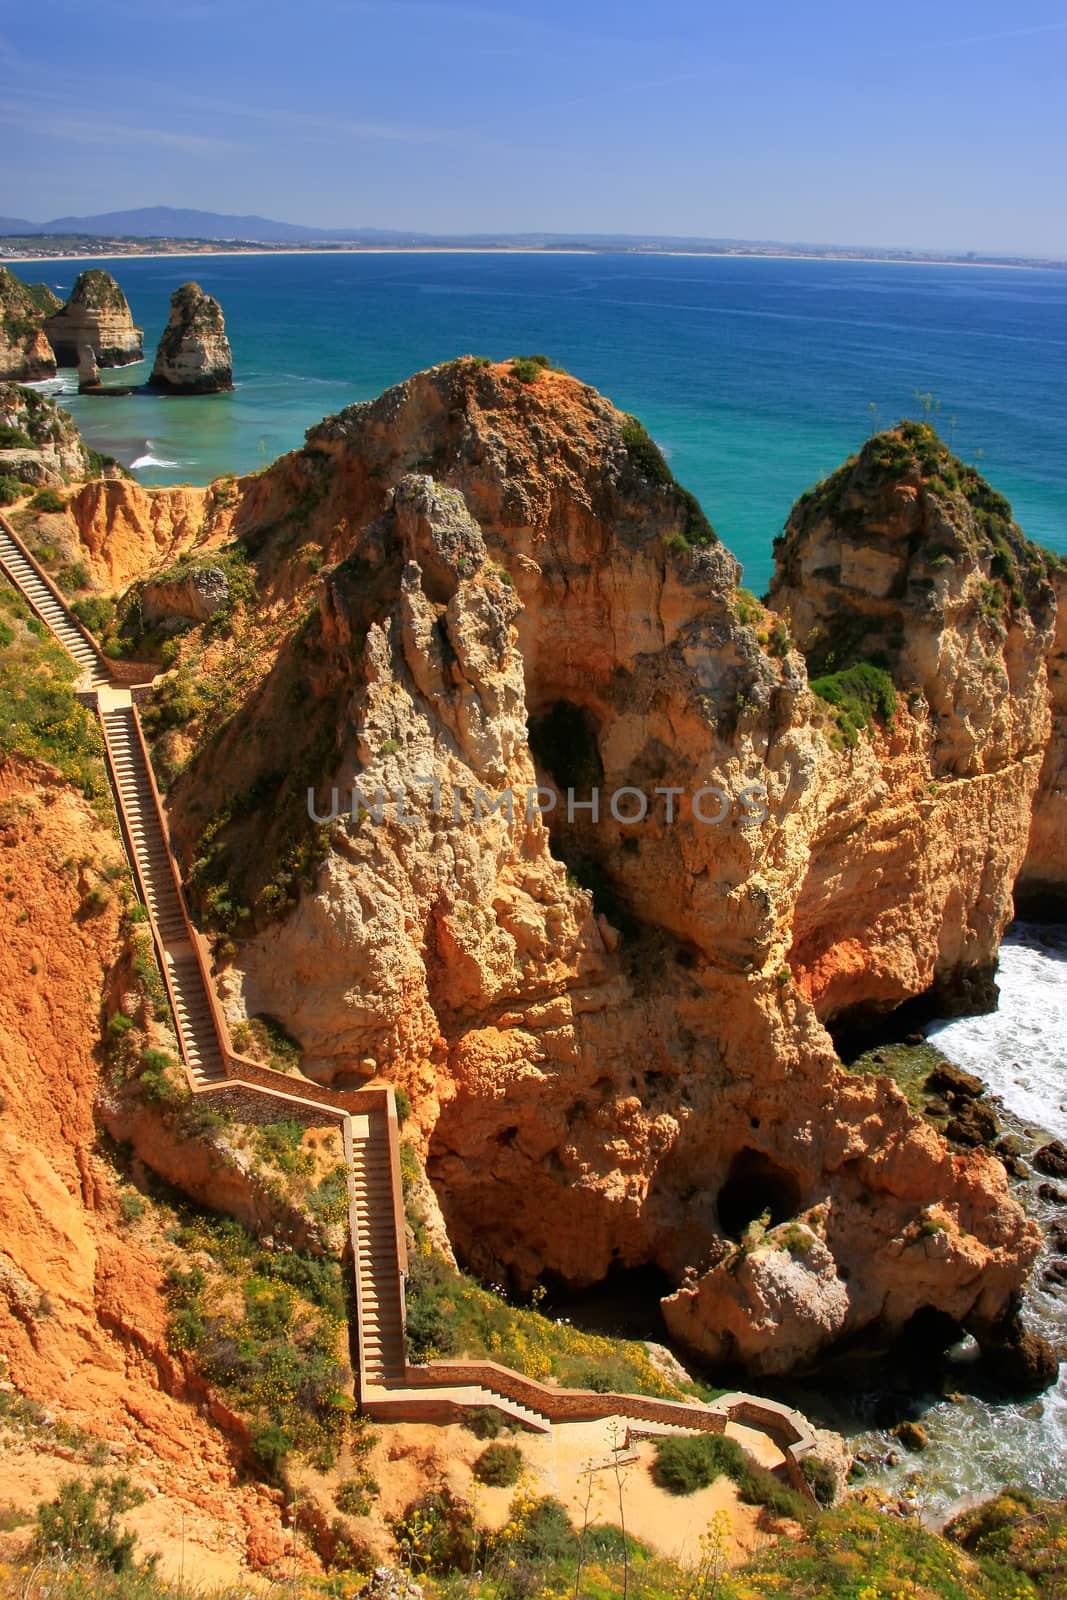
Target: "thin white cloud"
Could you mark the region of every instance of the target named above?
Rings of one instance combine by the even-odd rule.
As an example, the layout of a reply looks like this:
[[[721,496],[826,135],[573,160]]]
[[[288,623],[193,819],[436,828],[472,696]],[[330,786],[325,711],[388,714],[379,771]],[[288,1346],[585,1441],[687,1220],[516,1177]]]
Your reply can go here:
[[[116,123],[102,118],[66,116],[26,106],[22,108],[10,105],[0,110],[0,121],[36,135],[63,140],[111,146],[148,144],[176,150],[195,156],[210,156],[249,148],[236,141],[209,135],[184,133],[180,131]]]
[[[973,35],[966,35],[945,42],[954,46],[1001,41],[1039,35],[1067,30],[1067,21],[1062,21]]]

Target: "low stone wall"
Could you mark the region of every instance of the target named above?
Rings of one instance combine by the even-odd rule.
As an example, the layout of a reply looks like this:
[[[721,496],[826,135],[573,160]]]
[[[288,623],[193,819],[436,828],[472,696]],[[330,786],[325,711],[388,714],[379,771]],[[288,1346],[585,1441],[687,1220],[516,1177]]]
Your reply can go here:
[[[101,654],[95,641],[91,641],[96,649],[102,664],[115,685],[122,687],[141,686],[147,691],[152,682],[162,669],[158,663],[138,662],[115,659]]]
[[[518,1402],[554,1421],[594,1420],[615,1415],[687,1427],[706,1432],[721,1433],[725,1428],[727,1415],[712,1408],[640,1395],[561,1388],[541,1384],[494,1362],[436,1362],[421,1366],[407,1366],[406,1381],[410,1387],[479,1386]]]

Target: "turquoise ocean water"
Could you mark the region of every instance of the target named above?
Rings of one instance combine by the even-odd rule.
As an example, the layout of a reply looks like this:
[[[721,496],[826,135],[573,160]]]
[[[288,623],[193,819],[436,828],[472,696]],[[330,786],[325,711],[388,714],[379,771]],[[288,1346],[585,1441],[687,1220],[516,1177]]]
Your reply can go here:
[[[223,472],[253,470],[302,442],[304,430],[326,415],[454,355],[544,352],[642,418],[746,570],[746,582],[762,591],[771,572],[771,541],[798,495],[860,444],[876,419],[879,426],[918,412],[916,389],[941,402],[937,425],[963,457],[977,464],[1013,502],[1017,518],[1030,537],[1067,552],[1067,273],[847,262],[697,257],[478,254],[253,256],[109,261],[154,352],[174,287],[193,276],[223,304],[234,355],[236,389],[232,395],[195,398],[64,399],[91,444],[118,457],[145,483],[204,482]],[[66,293],[84,263],[52,261],[18,270]],[[106,375],[108,382],[143,382],[151,362]],[[69,372],[54,387],[75,388]]]

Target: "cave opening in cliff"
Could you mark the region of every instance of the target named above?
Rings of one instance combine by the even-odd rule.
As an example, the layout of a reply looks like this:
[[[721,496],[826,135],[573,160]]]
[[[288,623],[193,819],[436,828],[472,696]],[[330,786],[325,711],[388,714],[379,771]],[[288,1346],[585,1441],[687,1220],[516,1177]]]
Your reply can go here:
[[[746,1228],[766,1212],[770,1213],[770,1225],[774,1226],[796,1215],[800,1209],[802,1197],[799,1184],[793,1175],[769,1157],[747,1146],[733,1158],[725,1181],[719,1191],[716,1203],[720,1227],[731,1239],[740,1240]]]
[[[629,1267],[614,1262],[600,1282],[581,1288],[571,1288],[547,1273],[542,1280],[548,1293],[541,1311],[553,1317],[562,1317],[584,1332],[619,1338],[648,1340],[669,1345],[670,1339],[661,1308],[661,1299],[675,1291],[676,1284],[665,1271],[653,1264]],[[590,1387],[595,1383],[595,1374],[591,1374]]]
[[[597,721],[587,709],[564,698],[529,716],[528,729],[530,749],[540,773],[556,792],[558,804],[545,814],[553,855],[567,867],[571,880],[591,894],[595,912],[604,916],[626,938],[634,938],[642,925],[620,891],[614,876],[599,853],[600,835],[583,803],[588,801],[593,790],[602,790],[604,776]],[[577,806],[572,820],[568,820],[567,791],[572,790]]]
[[[603,783],[604,771],[599,749],[597,723],[586,709],[568,700],[555,701],[540,714],[531,713],[528,719],[528,733],[530,748],[536,762],[550,775],[561,795],[569,788],[573,788],[576,799],[587,799],[590,791]]]

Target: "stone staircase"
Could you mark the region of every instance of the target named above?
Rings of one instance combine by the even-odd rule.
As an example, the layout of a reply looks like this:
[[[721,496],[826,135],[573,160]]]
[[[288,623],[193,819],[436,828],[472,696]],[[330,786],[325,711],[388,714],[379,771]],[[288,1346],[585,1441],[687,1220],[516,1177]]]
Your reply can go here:
[[[355,1204],[358,1246],[359,1334],[364,1384],[375,1387],[405,1380],[405,1343],[401,1269],[399,1264],[387,1117],[382,1111],[351,1117],[352,1147],[351,1175]]]
[[[182,1051],[195,1088],[226,1080],[226,1063],[201,965],[191,944],[179,886],[134,709],[128,691],[102,690],[98,696],[98,706],[113,781],[143,897],[151,915],[159,956],[172,1001]]]
[[[54,591],[25,552],[7,523],[0,521],[0,566],[26,599],[38,616],[50,629],[87,677],[89,686],[94,689],[109,683],[110,679],[97,652]]]
[[[279,1110],[326,1112],[341,1121],[348,1163],[351,1233],[356,1281],[359,1398],[366,1413],[384,1420],[449,1420],[473,1408],[492,1407],[531,1432],[549,1433],[553,1422],[614,1415],[629,1419],[631,1437],[721,1430],[736,1412],[758,1428],[780,1419],[790,1436],[783,1448],[794,1485],[810,1495],[796,1460],[814,1443],[809,1423],[789,1408],[732,1394],[707,1407],[628,1396],[551,1389],[489,1362],[439,1362],[419,1369],[407,1366],[404,1295],[406,1263],[399,1200],[399,1147],[392,1090],[381,1085],[356,1091],[339,1103],[337,1095],[293,1094],[293,1081],[234,1054],[188,916],[160,802],[130,690],[114,687],[104,660],[5,520],[0,516],[0,567],[83,671],[82,689],[95,700],[128,853],[149,911],[161,969],[169,993],[185,1066],[194,1093],[232,1088],[269,1097]]]

